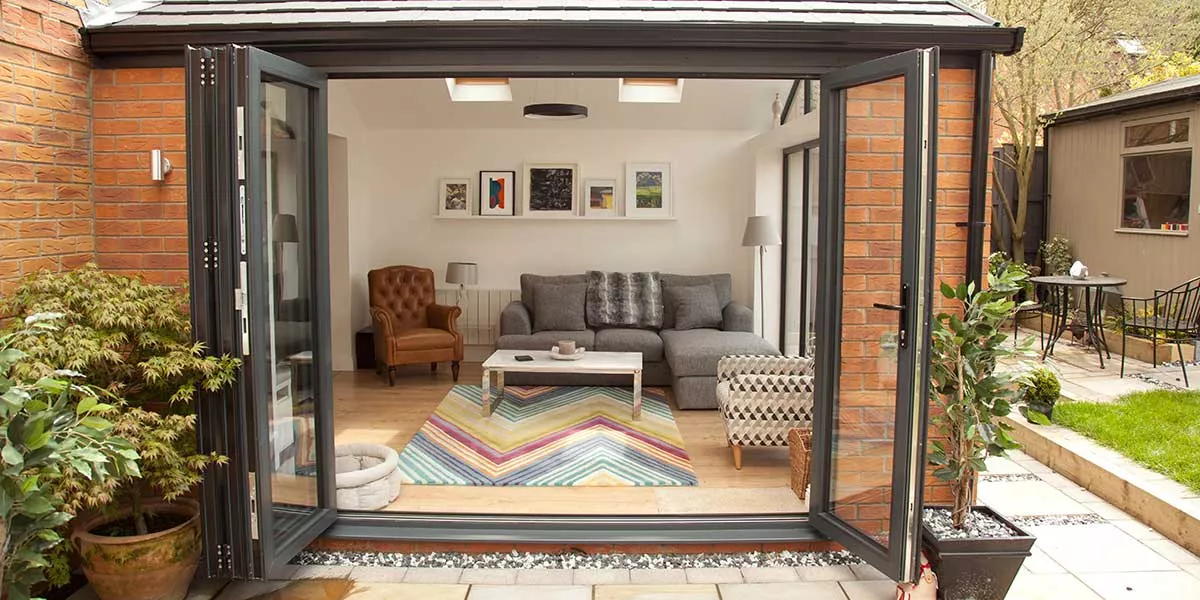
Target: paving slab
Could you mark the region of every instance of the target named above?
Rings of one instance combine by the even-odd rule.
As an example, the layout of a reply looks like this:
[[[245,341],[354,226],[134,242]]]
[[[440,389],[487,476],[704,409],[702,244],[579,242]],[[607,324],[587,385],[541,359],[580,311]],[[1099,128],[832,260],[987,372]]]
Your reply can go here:
[[[632,569],[630,572],[630,583],[641,585],[679,585],[687,583],[686,573],[684,569]]]
[[[526,586],[520,585],[501,586],[483,585],[470,586],[470,591],[466,600],[592,600],[592,588],[588,586],[565,586],[543,585]]]
[[[743,581],[740,568],[687,568],[685,570],[688,583],[700,584],[742,583]]]
[[[1101,600],[1100,597],[1074,575],[1065,573],[1053,574],[1036,574],[1023,571],[1019,573],[1008,593],[1006,598],[1010,600]]]
[[[1022,564],[1022,568],[1032,574],[1060,574],[1067,573],[1066,569],[1047,555],[1036,543],[1031,550],[1031,556],[1025,559]]]
[[[1200,579],[1184,571],[1176,571],[1166,573],[1144,572],[1122,573],[1093,573],[1079,575],[1080,579],[1105,600],[1176,600],[1200,598]]]
[[[797,567],[797,572],[801,579],[805,581],[839,581],[856,580],[857,577],[849,566],[841,565],[834,566],[809,566]]]
[[[404,576],[403,582],[408,583],[447,584],[458,584],[464,569],[456,568],[409,568]]]
[[[1142,543],[1176,565],[1200,563],[1200,558],[1181,546],[1169,540],[1163,539],[1158,540],[1142,540]]]
[[[571,570],[565,569],[523,569],[518,571],[516,583],[519,585],[572,585],[573,575]]]
[[[979,486],[979,500],[1006,517],[1044,515],[1083,514],[1092,512],[1081,503],[1074,500],[1048,482],[1040,481],[982,481]]]
[[[789,582],[799,581],[800,578],[795,568],[791,567],[744,567],[741,569],[743,578],[746,583],[766,583]]]
[[[277,591],[289,586],[292,582],[285,581],[239,581],[228,584],[217,596],[215,600],[245,600]],[[88,587],[71,596],[71,600],[94,600],[98,597]]]
[[[353,570],[354,566],[344,565],[307,565],[303,566],[297,566],[287,570],[285,578],[289,580],[308,579],[347,579]]]
[[[1179,569],[1174,564],[1112,524],[1091,525],[1029,526],[1029,530],[1037,539],[1037,546],[1052,559],[1073,574],[1154,571],[1171,571]]]
[[[839,583],[849,600],[895,600],[897,587],[893,581],[879,581],[845,581]]]
[[[465,584],[513,585],[517,583],[517,569],[499,569],[477,568],[464,569],[459,582]]]
[[[350,579],[361,582],[384,582],[399,583],[403,581],[408,569],[403,567],[360,566],[362,567],[354,567],[349,576]]]
[[[575,569],[573,573],[573,584],[578,585],[626,584],[630,584],[630,571],[627,569]]]
[[[990,457],[984,460],[987,467],[986,474],[1024,474],[1029,472],[1027,469],[1020,465],[1009,457]]]
[[[464,585],[438,584],[418,584],[375,582],[362,582],[356,584],[350,594],[345,597],[355,600],[464,600],[468,593],[468,586]],[[309,596],[297,597],[295,600],[309,600]]]
[[[846,596],[837,582],[785,582],[783,583],[760,583],[722,584],[718,586],[722,600],[846,600]]]
[[[722,600],[715,585],[601,585],[594,588],[594,600]]]
[[[858,580],[865,580],[869,581],[878,580],[890,580],[890,578],[871,565],[863,564],[858,565],[851,565],[850,568]]]

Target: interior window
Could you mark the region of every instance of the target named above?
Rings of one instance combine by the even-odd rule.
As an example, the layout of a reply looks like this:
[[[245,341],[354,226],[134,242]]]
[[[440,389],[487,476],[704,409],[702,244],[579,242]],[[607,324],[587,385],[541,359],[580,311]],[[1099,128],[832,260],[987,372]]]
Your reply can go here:
[[[1127,229],[1187,231],[1190,212],[1190,195],[1192,176],[1192,150],[1189,146],[1189,118],[1178,118],[1125,127],[1125,152],[1123,156],[1123,186],[1121,227]]]

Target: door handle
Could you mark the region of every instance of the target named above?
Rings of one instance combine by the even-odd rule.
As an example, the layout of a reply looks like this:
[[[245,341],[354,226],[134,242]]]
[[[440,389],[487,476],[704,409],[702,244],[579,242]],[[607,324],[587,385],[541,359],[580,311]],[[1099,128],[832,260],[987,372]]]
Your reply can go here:
[[[909,292],[909,286],[903,283],[900,288],[900,299],[898,304],[878,303],[880,302],[873,303],[873,307],[877,309],[893,311],[898,312],[898,342],[900,348],[907,348],[908,344],[907,327],[907,320]]]

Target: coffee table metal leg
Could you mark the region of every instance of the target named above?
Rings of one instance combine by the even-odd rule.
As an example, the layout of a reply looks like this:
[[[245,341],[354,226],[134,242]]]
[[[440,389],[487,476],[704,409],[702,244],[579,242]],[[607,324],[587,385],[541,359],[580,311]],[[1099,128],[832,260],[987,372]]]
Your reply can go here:
[[[496,401],[494,402],[493,411],[504,399],[506,394],[505,389],[505,373],[502,369],[496,372],[496,377],[497,381],[496,386],[498,390],[496,396]]]
[[[491,392],[491,371],[487,369],[484,369],[482,375],[482,388],[481,413],[484,418],[490,416]]]
[[[633,372],[633,405],[632,420],[640,420],[642,408],[642,370],[638,370]]]

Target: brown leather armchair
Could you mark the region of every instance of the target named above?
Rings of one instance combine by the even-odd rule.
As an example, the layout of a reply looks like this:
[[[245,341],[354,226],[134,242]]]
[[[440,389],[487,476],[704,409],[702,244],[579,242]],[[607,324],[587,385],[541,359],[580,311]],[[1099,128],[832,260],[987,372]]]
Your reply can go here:
[[[463,355],[463,338],[456,328],[456,322],[461,313],[460,307],[435,304],[435,278],[432,270],[413,266],[393,266],[369,271],[368,280],[370,309],[373,322],[377,370],[387,369],[389,384],[394,386],[396,365],[430,362],[432,372],[436,372],[438,362],[451,361],[454,382],[458,380],[460,365]]]

